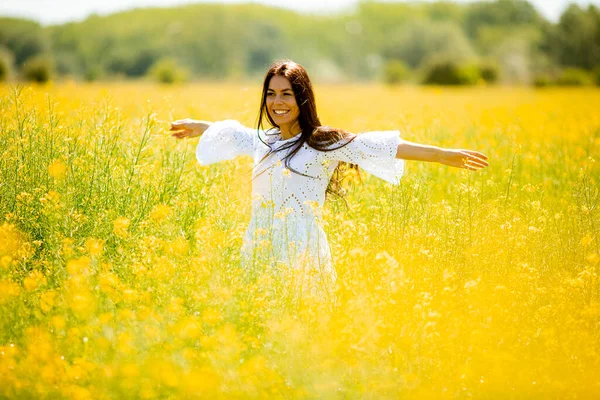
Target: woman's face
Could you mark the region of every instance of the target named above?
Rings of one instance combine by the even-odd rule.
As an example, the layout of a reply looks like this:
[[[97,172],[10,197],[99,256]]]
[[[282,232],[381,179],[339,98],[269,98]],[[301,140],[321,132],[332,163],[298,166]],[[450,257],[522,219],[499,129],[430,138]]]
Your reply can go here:
[[[288,79],[280,75],[274,75],[270,80],[266,98],[266,105],[270,116],[277,125],[281,128],[285,127],[288,129],[292,127],[298,121],[299,113],[300,113],[291,84]]]

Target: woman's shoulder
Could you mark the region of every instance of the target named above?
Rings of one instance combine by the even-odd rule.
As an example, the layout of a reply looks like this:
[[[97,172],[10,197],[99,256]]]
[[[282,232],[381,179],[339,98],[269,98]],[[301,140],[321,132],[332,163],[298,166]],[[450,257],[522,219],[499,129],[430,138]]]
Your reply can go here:
[[[276,128],[269,128],[265,129],[258,127],[259,128],[254,128],[254,132],[261,142],[271,145],[280,140],[281,136],[281,132]]]
[[[325,151],[330,151],[347,145],[353,141],[357,136],[357,135],[348,131],[341,129],[328,126],[322,126],[315,129],[311,137],[310,146],[318,150]]]
[[[242,121],[235,119],[224,119],[214,122],[212,125],[219,130],[229,130],[233,131],[242,132],[247,136],[255,138],[259,138],[263,141],[273,139],[278,140],[275,138],[279,137],[279,131],[274,128],[262,129],[264,128],[244,124]]]

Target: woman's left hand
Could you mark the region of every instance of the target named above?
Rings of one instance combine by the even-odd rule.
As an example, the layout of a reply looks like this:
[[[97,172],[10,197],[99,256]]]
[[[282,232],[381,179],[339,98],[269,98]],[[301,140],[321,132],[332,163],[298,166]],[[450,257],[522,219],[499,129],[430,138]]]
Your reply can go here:
[[[487,161],[488,157],[480,152],[462,149],[444,149],[441,153],[440,157],[438,161],[442,164],[454,167],[477,171],[490,165]]]

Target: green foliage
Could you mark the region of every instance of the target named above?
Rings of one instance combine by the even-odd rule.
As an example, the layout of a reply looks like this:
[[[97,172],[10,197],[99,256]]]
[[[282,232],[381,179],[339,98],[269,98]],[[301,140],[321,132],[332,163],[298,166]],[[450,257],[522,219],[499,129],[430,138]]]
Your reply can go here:
[[[82,70],[82,66],[77,54],[72,53],[64,51],[54,53],[54,59],[56,67],[56,74],[63,76],[81,76],[83,71]]]
[[[499,0],[492,2],[477,2],[469,6],[467,9],[464,22],[465,29],[471,38],[476,38],[479,34],[480,29],[486,27],[511,26],[514,28],[516,26],[535,25],[540,23],[542,19],[532,4],[524,0]]]
[[[584,70],[577,68],[566,68],[561,73],[555,83],[562,86],[583,86],[592,84],[592,77],[590,73]]]
[[[10,69],[7,62],[6,61],[3,57],[0,57],[0,83],[1,81],[5,81],[7,80],[9,75],[10,75],[9,71]]]
[[[578,68],[566,68],[561,70],[553,69],[541,72],[534,77],[533,84],[538,87],[553,86],[553,85],[562,86],[586,86],[596,83],[594,73]]]
[[[97,66],[89,66],[91,67],[87,68],[84,74],[84,79],[89,82],[92,82],[98,80],[103,74],[104,73],[101,67]]]
[[[533,80],[533,85],[537,87],[546,87],[552,85],[553,81],[552,77],[547,73],[540,73],[535,76]]]
[[[409,75],[410,71],[406,64],[401,61],[397,60],[390,60],[385,64],[384,69],[384,82],[388,84],[397,84],[406,81]]]
[[[457,25],[450,23],[415,22],[400,26],[390,34],[382,48],[383,58],[404,60],[411,68],[417,68],[432,57],[443,57],[458,62],[462,62],[476,56],[467,38]]]
[[[9,80],[13,73],[13,69],[14,57],[10,51],[5,48],[0,47],[0,82],[3,81]]]
[[[146,75],[151,65],[155,63],[158,56],[157,52],[151,49],[133,50],[131,47],[120,50],[115,50],[111,58],[106,65],[107,71],[114,74],[123,73],[128,76],[135,77]]]
[[[451,61],[438,61],[432,63],[427,70],[425,79],[423,83],[433,85],[473,85],[479,82],[482,78],[480,70],[478,66],[470,64],[461,65]]]
[[[589,70],[600,64],[600,10],[596,7],[590,6],[585,10],[574,4],[571,4],[562,15],[557,25],[545,27],[545,38],[542,44],[542,48],[551,55],[556,62],[561,65],[581,68]]]
[[[26,80],[40,83],[44,83],[48,81],[53,77],[54,73],[54,67],[52,59],[47,55],[39,55],[31,58],[26,61],[23,66],[22,71],[22,75]]]
[[[592,74],[594,80],[596,85],[600,86],[600,64],[593,69]]]
[[[180,67],[174,59],[170,58],[166,58],[160,60],[154,64],[150,70],[149,75],[157,81],[161,83],[168,84],[179,83],[184,82],[187,78],[188,72],[184,68]]]
[[[496,65],[488,64],[484,64],[479,67],[480,69],[480,73],[481,77],[485,82],[490,83],[495,83],[498,81],[499,73],[498,67]]]
[[[529,2],[524,0],[497,0],[468,3],[438,2],[413,2],[393,3],[372,1],[360,2],[355,12],[342,14],[313,15],[254,4],[197,4],[167,8],[137,9],[105,16],[93,16],[81,22],[45,27],[30,21],[0,17],[0,46],[6,46],[14,55],[17,68],[27,59],[39,54],[51,53],[56,62],[57,73],[94,80],[104,76],[140,77],[148,75],[150,67],[163,58],[172,58],[176,64],[188,66],[190,76],[208,78],[248,77],[259,78],[274,59],[285,57],[298,61],[317,77],[334,78],[372,79],[380,75],[383,60],[400,60],[412,69],[421,70],[434,60],[444,59],[460,65],[483,57],[495,66],[495,70],[481,70],[482,78],[491,83],[501,77],[504,82],[529,83],[531,77],[547,67],[546,61],[560,67],[575,67],[590,70],[600,63],[600,11],[594,5],[584,9],[577,6],[569,7],[556,25],[543,19]]]
[[[13,18],[0,18],[0,45],[11,51],[14,56],[14,61],[17,67],[21,67],[25,61],[31,57],[49,50],[49,43],[46,32],[38,23],[28,20]]]

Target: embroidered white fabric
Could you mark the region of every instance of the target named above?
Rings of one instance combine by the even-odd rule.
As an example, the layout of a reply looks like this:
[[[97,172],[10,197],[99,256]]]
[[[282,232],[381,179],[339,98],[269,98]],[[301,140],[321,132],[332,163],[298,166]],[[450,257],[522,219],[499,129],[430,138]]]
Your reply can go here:
[[[205,165],[234,158],[240,155],[250,155],[254,161],[252,192],[252,212],[251,221],[244,235],[241,253],[242,267],[247,268],[267,264],[285,265],[294,269],[300,269],[310,272],[311,282],[330,286],[336,281],[329,244],[321,225],[321,209],[325,200],[325,192],[332,174],[340,161],[356,164],[368,172],[393,184],[398,184],[404,171],[404,160],[395,158],[398,145],[401,141],[399,131],[377,131],[362,133],[344,147],[330,151],[318,151],[305,144],[289,161],[289,165],[297,171],[309,176],[303,176],[286,169],[284,159],[298,137],[283,140],[279,131],[274,129],[265,131],[245,127],[235,120],[226,120],[213,123],[202,135],[196,149],[196,156],[199,163]],[[281,147],[287,149],[271,153],[265,160],[259,162],[270,151]],[[341,144],[333,144],[331,148],[337,148]]]

